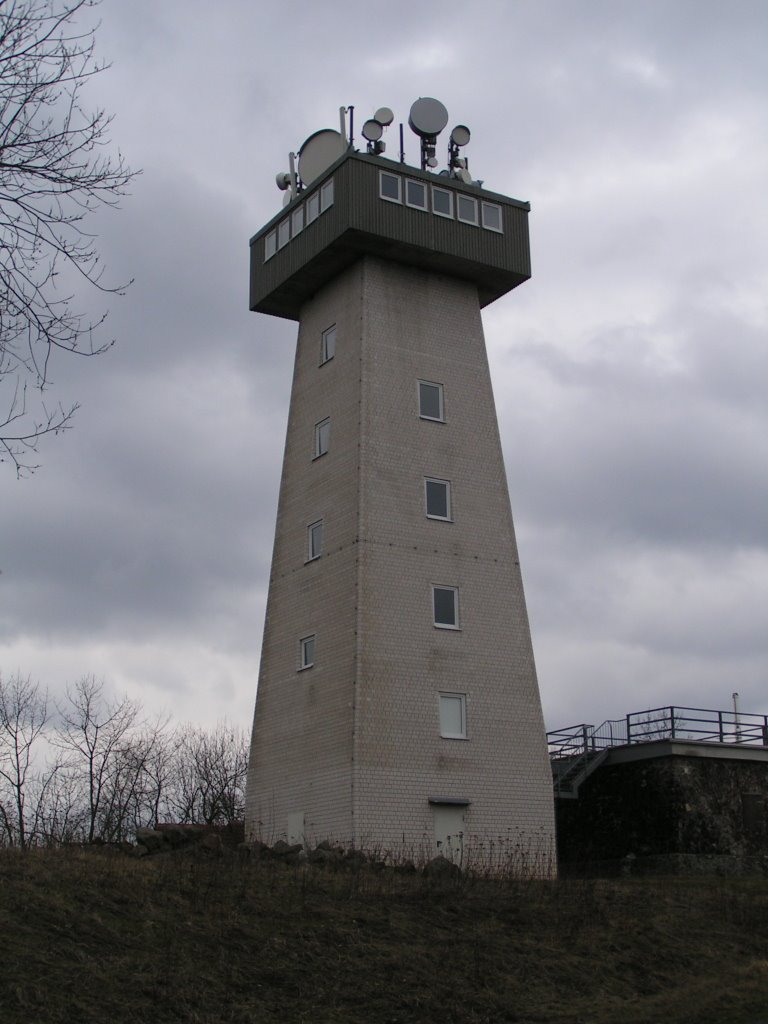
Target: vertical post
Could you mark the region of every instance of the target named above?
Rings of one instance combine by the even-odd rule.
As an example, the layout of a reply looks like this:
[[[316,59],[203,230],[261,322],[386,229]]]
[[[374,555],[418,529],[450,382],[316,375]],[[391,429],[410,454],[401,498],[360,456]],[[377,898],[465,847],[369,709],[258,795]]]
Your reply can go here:
[[[292,199],[295,199],[298,193],[297,185],[296,160],[296,154],[290,151],[289,156],[289,171],[291,195]]]
[[[675,739],[675,727],[674,710],[674,706],[669,706],[670,722],[670,738]]]
[[[347,137],[345,116],[347,112],[346,107],[342,106],[339,108],[340,124],[340,133],[342,141],[341,153],[346,152],[349,147],[349,143]]]
[[[718,711],[719,738],[719,742],[722,743],[724,742],[723,719],[723,715],[722,711]]]
[[[582,726],[582,732],[583,752],[585,755],[588,751],[588,744],[589,740],[588,735],[588,726],[584,723]]]
[[[626,716],[626,734],[627,744],[631,744],[631,720],[629,712]]]
[[[762,741],[763,745],[768,746],[768,715],[763,717],[762,732]]]

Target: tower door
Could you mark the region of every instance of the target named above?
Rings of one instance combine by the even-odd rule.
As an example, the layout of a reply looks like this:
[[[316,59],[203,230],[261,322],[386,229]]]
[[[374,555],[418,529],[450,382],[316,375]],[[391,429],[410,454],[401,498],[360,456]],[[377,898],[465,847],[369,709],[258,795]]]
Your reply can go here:
[[[436,853],[444,856],[455,863],[460,864],[463,856],[464,834],[465,830],[464,819],[466,807],[462,805],[436,803],[432,805]]]

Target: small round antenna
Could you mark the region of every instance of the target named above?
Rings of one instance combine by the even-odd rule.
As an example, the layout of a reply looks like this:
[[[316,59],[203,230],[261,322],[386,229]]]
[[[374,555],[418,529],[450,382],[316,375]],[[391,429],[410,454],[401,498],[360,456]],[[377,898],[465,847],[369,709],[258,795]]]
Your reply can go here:
[[[346,139],[337,131],[330,129],[321,129],[308,137],[298,151],[299,175],[305,188],[315,180],[347,150]]]
[[[450,173],[455,177],[467,183],[471,182],[471,176],[468,171],[468,164],[467,159],[459,156],[460,148],[467,145],[470,140],[471,134],[468,127],[460,124],[455,126],[452,130],[448,148],[448,161]]]
[[[287,172],[278,172],[276,175],[276,183],[279,190],[284,191],[290,187],[291,181],[291,175]]]
[[[376,142],[381,139],[383,132],[383,125],[375,118],[366,121],[363,125],[361,131],[364,138],[369,142]]]
[[[456,125],[451,132],[450,140],[453,145],[460,147],[467,145],[469,143],[471,135],[469,128],[463,125]]]
[[[368,141],[367,152],[372,155],[379,156],[386,150],[386,144],[381,140],[384,130],[384,126],[375,117],[366,121],[361,130],[362,135]]]
[[[377,109],[373,116],[373,120],[374,120],[384,127],[388,127],[394,120],[394,112],[389,108],[384,107]]]

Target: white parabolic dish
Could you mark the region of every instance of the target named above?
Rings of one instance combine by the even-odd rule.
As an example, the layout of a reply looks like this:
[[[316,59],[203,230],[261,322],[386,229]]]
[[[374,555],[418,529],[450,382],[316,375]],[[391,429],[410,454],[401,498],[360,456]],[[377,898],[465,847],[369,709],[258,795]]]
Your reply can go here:
[[[433,137],[439,135],[448,123],[448,112],[445,106],[438,100],[428,97],[422,97],[415,101],[410,108],[409,125],[413,132],[423,138]]]
[[[309,185],[321,175],[323,171],[338,159],[346,149],[346,142],[338,131],[330,129],[321,129],[307,138],[300,148],[298,155],[298,161],[299,175],[305,187]]]

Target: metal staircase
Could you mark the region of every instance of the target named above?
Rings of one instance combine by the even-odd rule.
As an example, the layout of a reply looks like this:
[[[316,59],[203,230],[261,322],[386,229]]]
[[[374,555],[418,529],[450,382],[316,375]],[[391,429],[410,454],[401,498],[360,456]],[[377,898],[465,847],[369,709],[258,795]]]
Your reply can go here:
[[[555,795],[560,798],[577,799],[579,786],[605,759],[611,747],[626,744],[625,720],[617,720],[607,720],[597,727],[585,723],[562,730],[556,730],[548,733],[549,751]]]

